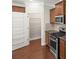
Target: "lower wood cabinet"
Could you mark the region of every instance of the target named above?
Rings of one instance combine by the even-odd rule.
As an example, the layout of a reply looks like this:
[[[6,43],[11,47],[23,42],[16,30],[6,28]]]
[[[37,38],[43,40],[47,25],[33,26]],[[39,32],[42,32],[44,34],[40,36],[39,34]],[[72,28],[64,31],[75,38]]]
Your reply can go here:
[[[45,40],[46,38],[45,42],[46,40],[46,45],[49,46],[49,42],[50,44],[49,39],[49,33],[47,32],[45,32]]]
[[[60,51],[59,56],[60,54],[60,59],[66,59],[66,43],[64,39],[60,39],[60,44],[58,45],[60,45],[59,49]]]

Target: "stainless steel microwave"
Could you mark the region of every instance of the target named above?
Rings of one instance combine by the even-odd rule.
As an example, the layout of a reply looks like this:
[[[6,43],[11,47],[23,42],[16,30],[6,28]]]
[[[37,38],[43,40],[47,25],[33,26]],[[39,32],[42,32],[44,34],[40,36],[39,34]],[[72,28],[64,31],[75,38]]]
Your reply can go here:
[[[64,16],[62,15],[58,15],[60,16],[55,16],[55,23],[62,24],[64,24]]]

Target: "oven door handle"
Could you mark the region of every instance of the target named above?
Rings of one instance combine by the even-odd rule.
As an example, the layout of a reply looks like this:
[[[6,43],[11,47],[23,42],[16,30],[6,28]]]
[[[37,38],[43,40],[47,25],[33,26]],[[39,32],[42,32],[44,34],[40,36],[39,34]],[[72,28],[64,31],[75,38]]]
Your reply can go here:
[[[55,42],[57,42],[57,40],[49,39]]]

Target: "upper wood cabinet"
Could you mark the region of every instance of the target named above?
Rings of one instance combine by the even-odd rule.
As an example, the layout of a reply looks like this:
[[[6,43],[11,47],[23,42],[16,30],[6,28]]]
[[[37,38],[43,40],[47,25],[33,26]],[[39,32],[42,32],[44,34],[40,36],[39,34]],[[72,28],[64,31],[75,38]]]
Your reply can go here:
[[[55,16],[62,15],[64,15],[65,14],[64,9],[65,11],[64,6],[64,1],[62,1],[60,2],[56,4],[55,3],[55,8],[50,10],[50,23],[55,23]]]
[[[55,14],[55,9],[56,8],[50,10],[50,23],[54,23],[55,21],[55,16],[56,12]]]
[[[13,6],[12,7],[12,12],[20,12],[24,13],[25,11],[25,7]]]
[[[56,10],[55,8],[56,12],[56,15],[64,15],[64,1],[61,2],[57,4],[56,5]]]

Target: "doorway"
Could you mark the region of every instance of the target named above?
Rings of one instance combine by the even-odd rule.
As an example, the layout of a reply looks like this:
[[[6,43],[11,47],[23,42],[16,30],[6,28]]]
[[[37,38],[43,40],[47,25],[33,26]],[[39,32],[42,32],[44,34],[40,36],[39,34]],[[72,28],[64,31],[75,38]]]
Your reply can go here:
[[[28,2],[30,3],[26,3],[26,12],[28,13],[29,21],[29,27],[30,33],[29,37],[30,35],[30,40],[39,39],[41,38],[41,45],[45,45],[45,25],[44,21],[45,23],[44,18],[44,3],[39,2],[41,3],[37,2]]]

